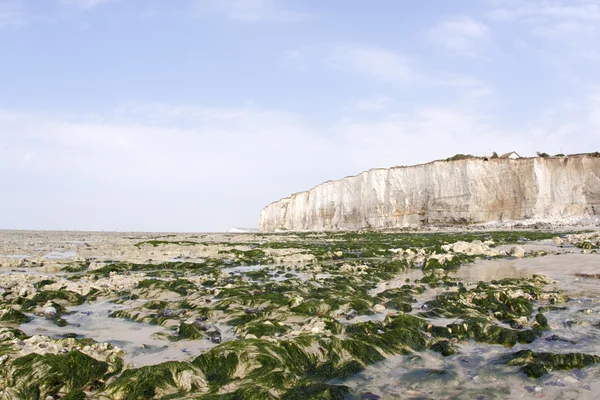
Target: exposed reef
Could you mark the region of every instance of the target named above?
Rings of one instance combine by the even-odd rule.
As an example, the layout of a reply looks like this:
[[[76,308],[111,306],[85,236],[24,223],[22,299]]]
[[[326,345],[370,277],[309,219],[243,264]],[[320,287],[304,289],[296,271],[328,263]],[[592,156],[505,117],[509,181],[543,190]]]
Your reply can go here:
[[[354,232],[317,233],[170,235],[0,231],[0,399],[292,399],[479,398],[482,392],[496,393],[498,398],[522,398],[529,389],[550,398],[583,398],[600,390],[598,331],[600,310],[598,232],[566,233],[531,231],[424,233]]]

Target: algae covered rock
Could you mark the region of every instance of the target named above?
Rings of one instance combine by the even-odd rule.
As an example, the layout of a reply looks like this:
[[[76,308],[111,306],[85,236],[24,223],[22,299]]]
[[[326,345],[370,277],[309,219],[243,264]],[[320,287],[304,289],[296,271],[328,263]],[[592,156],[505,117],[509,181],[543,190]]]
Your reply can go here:
[[[113,399],[149,399],[177,394],[178,393],[194,391],[206,391],[207,385],[202,372],[189,363],[183,362],[166,362],[160,364],[133,369],[126,370],[121,374],[107,387],[106,391]]]
[[[17,393],[27,393],[38,392],[43,397],[60,393],[67,393],[77,390],[82,390],[88,386],[104,381],[110,376],[108,363],[97,360],[76,350],[63,354],[40,354],[32,353],[14,360],[11,365],[12,371],[13,386]]]
[[[595,355],[591,355],[580,353],[569,353],[565,354],[551,353],[536,353],[530,350],[523,350],[518,352],[507,355],[502,358],[503,362],[508,365],[522,366],[521,370],[528,376],[534,378],[538,378],[555,370],[568,370],[576,368],[580,369],[589,365],[600,363],[600,357]]]

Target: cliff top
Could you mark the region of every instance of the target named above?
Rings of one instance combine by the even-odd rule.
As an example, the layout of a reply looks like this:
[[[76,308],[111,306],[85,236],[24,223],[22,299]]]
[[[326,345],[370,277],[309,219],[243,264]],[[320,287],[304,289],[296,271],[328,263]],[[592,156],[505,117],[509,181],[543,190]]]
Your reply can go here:
[[[323,185],[343,180],[349,178],[353,178],[372,171],[383,170],[416,168],[437,163],[457,162],[474,160],[488,162],[508,162],[521,162],[525,160],[530,160],[538,158],[547,158],[551,159],[558,158],[569,158],[600,157],[600,152],[568,154],[569,155],[557,154],[553,156],[546,153],[537,152],[537,156],[531,157],[522,157],[513,151],[499,156],[494,152],[492,156],[476,156],[469,154],[457,154],[449,158],[436,160],[424,163],[407,166],[400,165],[387,168],[381,167],[376,167],[359,173],[355,175],[349,175],[339,179],[325,181],[309,189],[293,193],[291,195],[272,202],[268,205],[265,208],[280,201],[290,199],[295,196],[303,193],[311,191]],[[516,154],[518,158],[510,158],[511,154]]]

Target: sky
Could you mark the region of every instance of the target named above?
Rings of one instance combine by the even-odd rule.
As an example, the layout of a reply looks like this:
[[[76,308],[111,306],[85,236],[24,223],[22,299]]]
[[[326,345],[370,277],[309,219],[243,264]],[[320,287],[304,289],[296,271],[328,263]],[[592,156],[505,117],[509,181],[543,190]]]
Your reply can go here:
[[[423,163],[460,153],[479,155],[516,151],[523,156],[534,156],[536,152],[569,153],[600,151],[600,7],[600,0],[327,0],[0,0],[0,229],[211,232],[236,227],[256,228],[262,207],[282,197],[373,168]]]

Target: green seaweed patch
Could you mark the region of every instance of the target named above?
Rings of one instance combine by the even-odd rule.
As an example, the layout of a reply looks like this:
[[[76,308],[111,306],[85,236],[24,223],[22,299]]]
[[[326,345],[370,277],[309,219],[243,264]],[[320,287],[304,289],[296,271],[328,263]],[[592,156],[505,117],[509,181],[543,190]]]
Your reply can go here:
[[[310,384],[299,385],[287,391],[281,396],[281,400],[344,400],[347,396],[349,392],[349,387],[338,385],[332,385],[324,383],[308,383]]]
[[[10,308],[6,310],[0,310],[0,322],[14,324],[21,324],[31,322],[32,318],[17,310]]]
[[[168,338],[173,341],[183,340],[187,339],[192,340],[200,339],[206,336],[204,334],[196,325],[192,324],[181,323],[177,330],[177,335]]]
[[[139,282],[137,286],[138,289],[143,289],[166,290],[174,292],[181,295],[181,296],[185,296],[193,292],[198,290],[197,286],[192,282],[186,279],[177,279],[168,281],[155,279],[146,279]]]
[[[178,271],[199,274],[218,274],[220,269],[223,264],[222,260],[210,258],[201,263],[191,262],[170,262],[141,264],[133,263],[112,263],[88,272],[94,276],[101,277],[108,277],[112,273],[142,272],[165,271]]]
[[[29,299],[21,299],[21,305],[23,310],[31,310],[37,306],[45,304],[49,301],[57,302],[58,301],[63,301],[69,305],[74,306],[83,304],[85,301],[85,297],[77,293],[66,290],[54,291],[48,290],[50,291],[43,291],[37,292],[33,298]]]
[[[217,254],[228,255],[232,255],[237,263],[241,263],[243,265],[264,264],[273,263],[274,261],[272,257],[267,256],[263,249],[240,250],[236,249],[231,249],[229,250],[220,250]]]
[[[14,339],[23,340],[30,338],[24,332],[19,329],[11,327],[0,327],[0,341],[5,343],[10,341]]]
[[[426,260],[423,267],[423,271],[431,271],[439,269],[446,271],[455,271],[459,269],[462,265],[472,262],[477,259],[477,256],[458,253],[443,259],[441,262],[440,259],[431,257]]]
[[[454,287],[462,285],[462,283],[460,283],[458,278],[453,278],[447,275],[440,275],[433,272],[423,276],[423,278],[416,280],[415,283],[422,283],[426,284],[431,288],[435,288],[441,286],[450,287]]]
[[[538,378],[555,370],[568,370],[576,368],[580,369],[590,365],[600,363],[600,357],[595,355],[591,355],[580,353],[569,353],[565,354],[549,353],[537,353],[530,350],[523,350],[518,352],[506,355],[501,358],[504,364],[514,366],[522,366],[521,370],[528,376],[532,378]]]
[[[331,311],[331,307],[327,304],[323,302],[317,301],[306,301],[296,306],[291,308],[290,307],[290,311],[297,314],[308,316],[317,316],[324,315],[330,311]]]
[[[442,356],[447,357],[458,353],[458,351],[454,345],[449,341],[447,340],[440,340],[430,346],[430,350],[440,353]]]
[[[194,365],[202,370],[210,387],[214,390],[230,382],[237,368],[239,361],[238,355],[234,352],[227,351],[226,346],[220,346],[215,349],[206,353],[202,354],[192,361],[193,365]]]
[[[394,309],[406,313],[410,313],[412,309],[411,303],[417,302],[414,296],[420,292],[419,290],[415,290],[415,287],[411,285],[403,285],[401,288],[389,289],[379,293],[376,297],[376,301],[384,304],[388,308]]]
[[[143,304],[143,307],[152,310],[162,310],[168,308],[169,303],[165,301],[159,300],[152,300]]]
[[[130,400],[143,399],[149,399],[159,396],[164,397],[170,395],[176,395],[184,392],[200,390],[205,388],[205,383],[201,373],[191,363],[171,361],[160,364],[133,369],[126,370],[111,383],[107,387],[106,392],[117,398]],[[189,374],[189,379],[182,381],[181,377],[185,374]]]
[[[82,390],[97,381],[103,381],[110,376],[108,363],[97,360],[76,350],[63,354],[48,354],[42,355],[34,353],[15,359],[12,364],[13,371],[11,376],[14,386],[29,387],[28,391],[39,392],[44,397],[48,395],[53,396],[61,392],[70,392],[74,390]]]
[[[75,263],[71,265],[65,267],[61,270],[62,272],[71,273],[75,273],[82,272],[87,270],[91,264],[91,262],[87,261],[86,262],[80,263]]]
[[[54,283],[56,283],[56,281],[51,279],[44,279],[44,280],[34,283],[34,285],[33,285],[36,290],[40,290],[45,286],[50,285]]]
[[[444,317],[460,317],[465,318],[475,316],[486,317],[491,314],[498,320],[512,322],[517,320],[521,317],[531,315],[533,311],[533,300],[540,298],[545,280],[535,277],[528,279],[507,279],[500,281],[493,281],[489,283],[479,282],[477,287],[468,290],[464,287],[460,287],[458,291],[440,294],[436,299],[426,302],[425,306],[428,311],[419,314],[429,318]]]
[[[472,339],[479,342],[494,344],[499,344],[509,348],[519,343],[531,343],[539,337],[540,333],[535,330],[524,330],[512,329],[490,323],[486,318],[469,318],[460,323],[449,324],[444,327],[440,326],[430,326],[428,330],[435,337],[439,338],[465,340]]]
[[[235,331],[240,335],[246,335],[250,334],[256,336],[257,338],[266,337],[280,336],[290,330],[290,327],[286,325],[271,321],[258,322],[253,322],[246,325],[241,329],[239,327]]]
[[[87,399],[87,395],[86,394],[83,390],[79,389],[75,389],[68,393],[66,396],[62,397],[62,400],[83,400]]]

